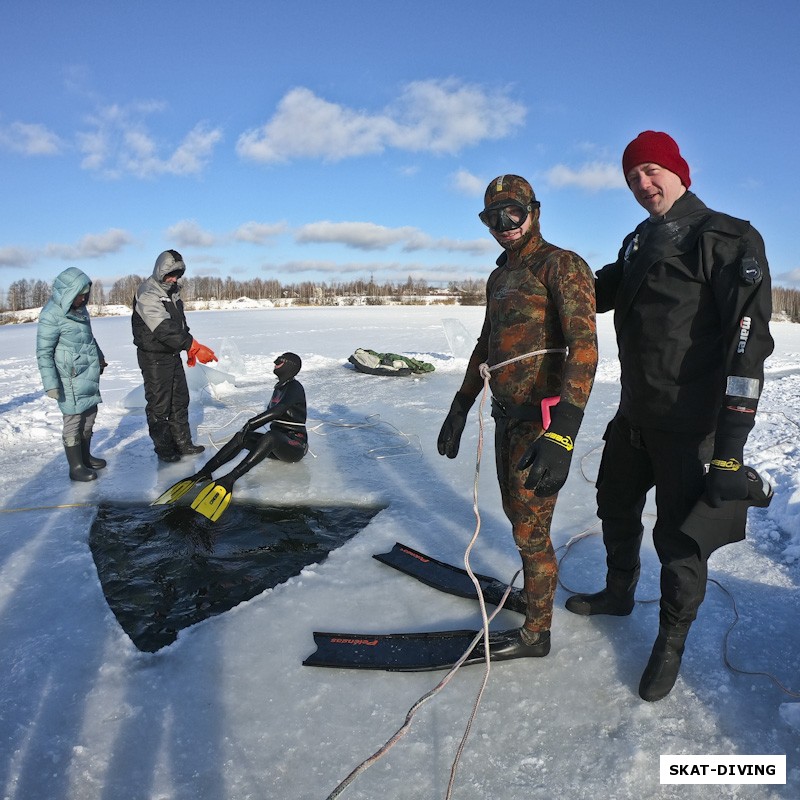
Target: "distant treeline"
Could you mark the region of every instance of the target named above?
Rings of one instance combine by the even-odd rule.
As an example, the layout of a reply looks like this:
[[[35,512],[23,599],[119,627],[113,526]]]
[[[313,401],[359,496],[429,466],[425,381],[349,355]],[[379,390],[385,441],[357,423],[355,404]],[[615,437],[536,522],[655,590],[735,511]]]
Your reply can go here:
[[[369,304],[378,305],[389,302],[413,302],[413,298],[421,298],[439,294],[444,302],[456,302],[462,305],[481,305],[485,303],[485,281],[471,279],[449,283],[447,288],[431,288],[426,281],[409,278],[402,284],[387,282],[380,284],[371,279],[346,282],[306,282],[286,284],[274,279],[264,280],[257,278],[241,281],[228,278],[199,276],[184,278],[181,283],[183,298],[188,301],[199,300],[232,301],[244,297],[254,300],[290,300],[295,304],[318,305],[335,305],[343,298],[357,298]],[[43,306],[49,298],[52,290],[51,284],[42,280],[21,279],[11,283],[7,291],[0,290],[0,310],[13,312]],[[136,290],[144,278],[137,275],[130,275],[115,282],[107,291],[101,279],[94,280],[89,302],[94,305],[125,305],[130,307]],[[800,323],[800,291],[781,287],[772,287],[773,314]]]
[[[288,284],[275,280],[250,279],[242,281],[203,276],[186,277],[181,280],[181,295],[185,301],[212,300],[231,301],[244,297],[255,300],[281,300],[290,299],[299,304],[318,305],[334,304],[338,298],[365,298],[366,302],[378,303],[434,295],[449,297],[463,305],[479,305],[485,303],[485,282],[471,279],[450,283],[447,288],[431,288],[426,281],[409,278],[402,284],[387,282],[380,284],[371,279],[346,282],[318,282],[310,281]],[[13,282],[5,293],[0,288],[0,311],[16,311],[43,306],[50,297],[52,288],[50,283],[40,280],[21,279]],[[94,279],[89,303],[95,305],[125,305],[130,307],[137,288],[145,278],[138,275],[130,275],[114,282],[108,290],[101,279]]]

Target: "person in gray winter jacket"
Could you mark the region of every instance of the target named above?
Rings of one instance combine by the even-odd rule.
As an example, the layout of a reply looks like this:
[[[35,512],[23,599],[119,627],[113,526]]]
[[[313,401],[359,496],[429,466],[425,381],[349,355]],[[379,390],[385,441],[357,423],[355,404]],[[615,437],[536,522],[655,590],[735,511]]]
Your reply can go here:
[[[98,405],[101,401],[99,378],[107,364],[92,331],[89,314],[86,307],[91,289],[91,279],[77,267],[70,267],[59,274],[54,281],[51,298],[40,313],[37,332],[37,360],[45,394],[57,401],[63,416],[63,440],[71,480],[86,482],[97,478],[96,470],[106,467],[106,461],[91,455],[90,446]]]
[[[202,364],[217,360],[212,350],[196,341],[190,334],[182,303],[178,281],[185,271],[186,266],[180,253],[171,249],[161,253],[156,260],[152,275],[138,287],[134,301],[132,317],[133,338],[144,383],[148,428],[158,459],[167,462],[178,462],[183,455],[193,455],[204,451],[203,446],[193,444],[188,419],[189,392],[180,352],[186,349],[188,366],[194,367],[198,359]]]

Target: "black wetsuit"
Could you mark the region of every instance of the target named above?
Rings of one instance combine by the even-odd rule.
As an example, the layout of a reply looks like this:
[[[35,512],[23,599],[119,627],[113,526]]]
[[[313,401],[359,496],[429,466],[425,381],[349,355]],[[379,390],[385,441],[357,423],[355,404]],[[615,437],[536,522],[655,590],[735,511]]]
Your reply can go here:
[[[213,457],[208,461],[199,474],[210,476],[217,469],[234,458],[244,449],[249,451],[248,455],[227,475],[217,481],[231,484],[267,457],[291,463],[301,460],[308,451],[308,439],[305,425],[307,414],[305,391],[301,383],[293,378],[276,385],[267,409],[253,418]],[[271,422],[269,432],[259,433],[253,429],[261,427]]]

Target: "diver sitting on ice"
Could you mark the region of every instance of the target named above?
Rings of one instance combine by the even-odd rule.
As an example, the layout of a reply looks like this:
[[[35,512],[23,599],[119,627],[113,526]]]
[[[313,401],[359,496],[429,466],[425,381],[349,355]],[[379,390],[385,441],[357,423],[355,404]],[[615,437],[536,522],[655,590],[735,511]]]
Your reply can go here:
[[[194,510],[213,521],[218,519],[230,503],[234,482],[266,458],[292,463],[301,460],[308,451],[307,432],[305,426],[307,415],[305,391],[301,383],[295,379],[302,366],[300,356],[287,351],[276,358],[273,371],[278,380],[266,410],[252,418],[195,474],[173,485],[152,504],[154,505],[174,502],[192,489],[196,484],[211,480],[213,472],[232,460],[244,450],[250,451],[228,474],[214,480],[202,489],[190,505]],[[271,422],[269,431],[260,434],[255,430]]]

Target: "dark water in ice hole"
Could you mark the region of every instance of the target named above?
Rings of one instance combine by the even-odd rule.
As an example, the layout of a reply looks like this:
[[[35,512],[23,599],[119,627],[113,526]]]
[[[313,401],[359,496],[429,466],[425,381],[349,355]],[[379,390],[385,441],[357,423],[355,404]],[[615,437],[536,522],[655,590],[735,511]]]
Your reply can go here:
[[[180,630],[213,615],[220,614],[301,572],[304,566],[323,561],[329,553],[360,531],[382,509],[378,508],[296,507],[266,507],[236,503],[214,524],[185,506],[165,506],[101,504],[90,532],[89,542],[104,594],[121,627],[141,651],[153,652],[175,641]]]

